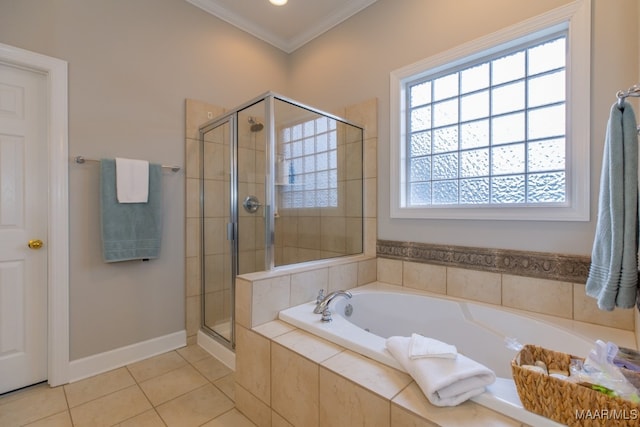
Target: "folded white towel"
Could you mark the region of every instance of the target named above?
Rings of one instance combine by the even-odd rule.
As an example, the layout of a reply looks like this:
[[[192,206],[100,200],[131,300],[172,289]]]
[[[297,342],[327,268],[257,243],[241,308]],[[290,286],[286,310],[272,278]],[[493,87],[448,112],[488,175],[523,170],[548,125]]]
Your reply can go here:
[[[390,352],[414,379],[430,402],[437,406],[455,406],[471,398],[484,392],[486,386],[492,384],[495,380],[495,373],[483,365],[460,354],[454,359],[428,358],[410,359],[409,354],[410,338],[396,336],[386,339],[386,347]]]
[[[453,345],[448,344],[438,340],[413,333],[411,337],[409,351],[409,358],[414,359],[425,357],[447,358],[451,359],[456,358],[457,352],[457,348]]]
[[[116,185],[117,199],[119,203],[148,203],[149,179],[149,164],[147,161],[121,158],[116,158]]]

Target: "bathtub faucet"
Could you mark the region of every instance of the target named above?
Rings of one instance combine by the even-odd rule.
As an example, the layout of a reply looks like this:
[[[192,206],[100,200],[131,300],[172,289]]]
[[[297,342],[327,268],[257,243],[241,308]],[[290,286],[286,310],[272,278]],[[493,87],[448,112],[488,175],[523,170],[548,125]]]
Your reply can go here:
[[[349,291],[339,290],[330,293],[324,297],[321,301],[317,303],[313,313],[318,314],[322,314],[325,310],[329,308],[329,305],[336,297],[343,296],[351,299],[352,295]]]

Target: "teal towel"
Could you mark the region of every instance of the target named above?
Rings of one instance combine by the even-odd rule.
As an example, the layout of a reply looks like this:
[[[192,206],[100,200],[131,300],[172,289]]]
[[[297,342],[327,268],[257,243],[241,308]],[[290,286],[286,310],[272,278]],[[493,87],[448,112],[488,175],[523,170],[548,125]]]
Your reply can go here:
[[[102,159],[101,164],[101,181],[100,188],[102,241],[104,261],[108,263],[122,261],[157,258],[159,254],[162,232],[162,173],[161,166],[156,164],[149,164],[149,194],[147,203],[118,203],[116,192],[116,168],[114,159]]]
[[[624,308],[631,308],[636,304],[638,287],[638,140],[635,115],[631,105],[625,102],[621,108],[616,104],[612,106],[606,134],[600,188],[598,216],[589,274],[586,284],[587,295],[596,298],[600,309],[610,311],[615,307]]]

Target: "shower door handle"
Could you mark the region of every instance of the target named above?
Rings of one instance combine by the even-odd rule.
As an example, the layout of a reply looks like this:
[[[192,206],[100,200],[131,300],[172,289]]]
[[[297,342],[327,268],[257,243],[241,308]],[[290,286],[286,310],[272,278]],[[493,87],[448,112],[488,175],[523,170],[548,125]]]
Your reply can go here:
[[[236,228],[235,226],[236,224],[232,222],[228,223],[227,224],[227,240],[231,241],[235,240],[236,232]]]
[[[249,213],[256,213],[257,211],[262,205],[259,201],[257,197],[253,195],[250,195],[245,198],[243,202],[243,206],[245,210]]]

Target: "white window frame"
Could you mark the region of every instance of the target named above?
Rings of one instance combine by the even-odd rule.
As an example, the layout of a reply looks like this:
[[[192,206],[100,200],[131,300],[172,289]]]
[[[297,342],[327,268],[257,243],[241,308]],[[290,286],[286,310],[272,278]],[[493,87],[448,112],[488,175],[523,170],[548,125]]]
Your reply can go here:
[[[590,201],[590,82],[591,0],[579,0],[452,49],[391,72],[390,80],[390,213],[392,218],[515,220],[575,221],[589,221]],[[506,49],[531,35],[546,31],[551,33],[564,29],[568,30],[567,40],[566,87],[566,138],[567,142],[566,183],[567,203],[562,206],[489,206],[477,207],[472,205],[446,206],[428,206],[408,207],[406,203],[406,129],[404,121],[406,116],[405,83],[435,71],[484,56],[488,53]]]

